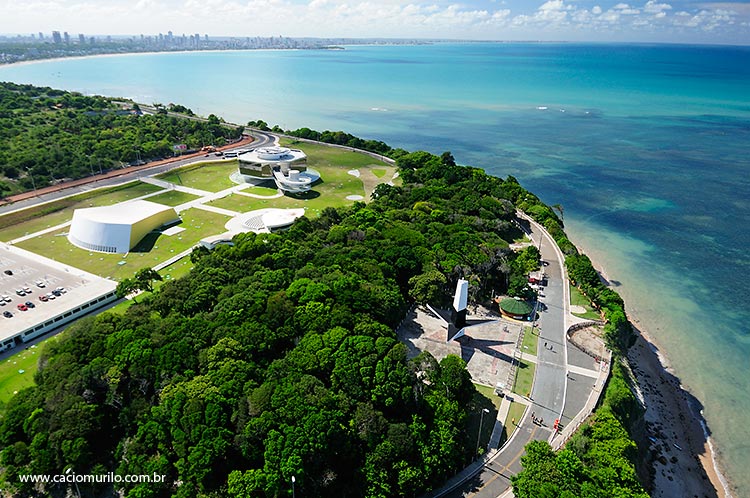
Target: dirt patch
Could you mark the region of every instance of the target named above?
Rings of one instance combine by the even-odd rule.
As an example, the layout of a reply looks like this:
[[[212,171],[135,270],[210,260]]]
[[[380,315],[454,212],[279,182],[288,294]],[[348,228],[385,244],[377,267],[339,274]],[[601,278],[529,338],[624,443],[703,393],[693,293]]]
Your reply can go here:
[[[606,357],[606,348],[602,337],[603,333],[602,327],[596,326],[590,326],[571,332],[569,341],[583,351],[592,356],[599,358]]]

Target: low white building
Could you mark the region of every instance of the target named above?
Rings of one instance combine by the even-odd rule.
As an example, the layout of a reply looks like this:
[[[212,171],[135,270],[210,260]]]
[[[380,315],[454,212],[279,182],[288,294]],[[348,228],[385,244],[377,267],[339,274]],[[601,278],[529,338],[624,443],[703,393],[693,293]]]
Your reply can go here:
[[[311,187],[320,177],[317,172],[307,167],[307,158],[305,153],[301,150],[275,146],[259,148],[239,154],[239,175],[245,182],[256,184],[263,181],[274,181],[279,189],[288,192],[297,193],[309,191]]]
[[[111,206],[78,209],[74,211],[73,219],[67,239],[75,246],[91,251],[109,253],[127,253],[143,239],[152,230],[180,221],[174,208],[143,200],[138,200]]]

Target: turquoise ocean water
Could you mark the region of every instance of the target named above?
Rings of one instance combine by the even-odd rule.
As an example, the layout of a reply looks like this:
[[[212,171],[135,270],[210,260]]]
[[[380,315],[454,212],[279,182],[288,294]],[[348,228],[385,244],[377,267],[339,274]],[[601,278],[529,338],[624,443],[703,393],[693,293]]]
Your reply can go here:
[[[99,94],[129,97],[142,102],[181,103],[204,115],[213,113],[238,123],[258,118],[286,129],[301,127],[342,130],[409,149],[451,150],[460,163],[480,166],[499,176],[513,175],[549,204],[562,204],[568,233],[614,280],[642,326],[657,342],[684,384],[701,400],[726,473],[740,496],[750,496],[750,338],[747,281],[750,270],[750,48],[557,44],[471,44],[358,47],[327,51],[278,51],[157,54],[61,60],[0,68],[0,79]]]

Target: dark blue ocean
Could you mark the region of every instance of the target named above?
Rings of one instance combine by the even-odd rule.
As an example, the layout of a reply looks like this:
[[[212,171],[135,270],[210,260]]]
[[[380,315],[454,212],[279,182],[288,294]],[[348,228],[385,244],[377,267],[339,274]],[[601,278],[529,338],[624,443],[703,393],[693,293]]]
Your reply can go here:
[[[181,103],[201,114],[213,113],[238,123],[261,119],[285,128],[339,129],[408,149],[451,150],[460,163],[479,166],[498,176],[513,175],[549,204],[562,204],[567,230],[573,241],[596,261],[626,299],[632,317],[653,338],[681,380],[701,402],[728,477],[737,487],[739,496],[750,496],[750,325],[747,285],[750,261],[750,48],[649,45],[514,44],[467,43],[412,46],[359,46],[327,51],[277,51],[156,54],[61,60],[0,68],[0,79],[135,99],[141,102]]]

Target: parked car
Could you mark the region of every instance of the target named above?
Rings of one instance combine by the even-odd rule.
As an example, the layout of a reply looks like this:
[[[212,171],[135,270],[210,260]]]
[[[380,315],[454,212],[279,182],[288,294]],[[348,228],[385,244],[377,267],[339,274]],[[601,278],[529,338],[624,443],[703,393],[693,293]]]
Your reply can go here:
[[[28,308],[35,308],[35,304],[34,303],[30,301],[26,301],[25,304]]]
[[[43,302],[47,302],[48,300],[47,296],[45,295],[40,295],[39,298],[39,300]]]
[[[20,311],[27,311],[28,309],[28,308],[25,304],[21,303],[22,304],[18,304],[17,307]]]
[[[3,314],[6,318],[11,318],[13,317],[12,313],[8,311],[4,311]]]
[[[4,270],[4,272],[6,275],[12,276],[13,275],[13,271],[8,269]]]
[[[37,280],[35,283],[38,287],[43,288],[46,286],[45,282],[41,280]]]
[[[57,290],[53,290],[52,293],[54,296],[59,297],[63,294],[61,292]]]
[[[0,295],[0,299],[1,299],[6,302],[10,302],[13,300],[7,295]]]
[[[63,294],[67,292],[67,290],[63,287],[58,287],[54,290],[58,291]]]
[[[49,300],[54,300],[56,296],[50,292],[51,293],[47,293],[46,296]]]
[[[18,289],[15,291],[17,295],[21,296],[25,296],[26,293],[22,289]]]
[[[29,287],[25,286],[24,285],[23,290],[26,294],[31,294],[32,292],[32,291]]]

